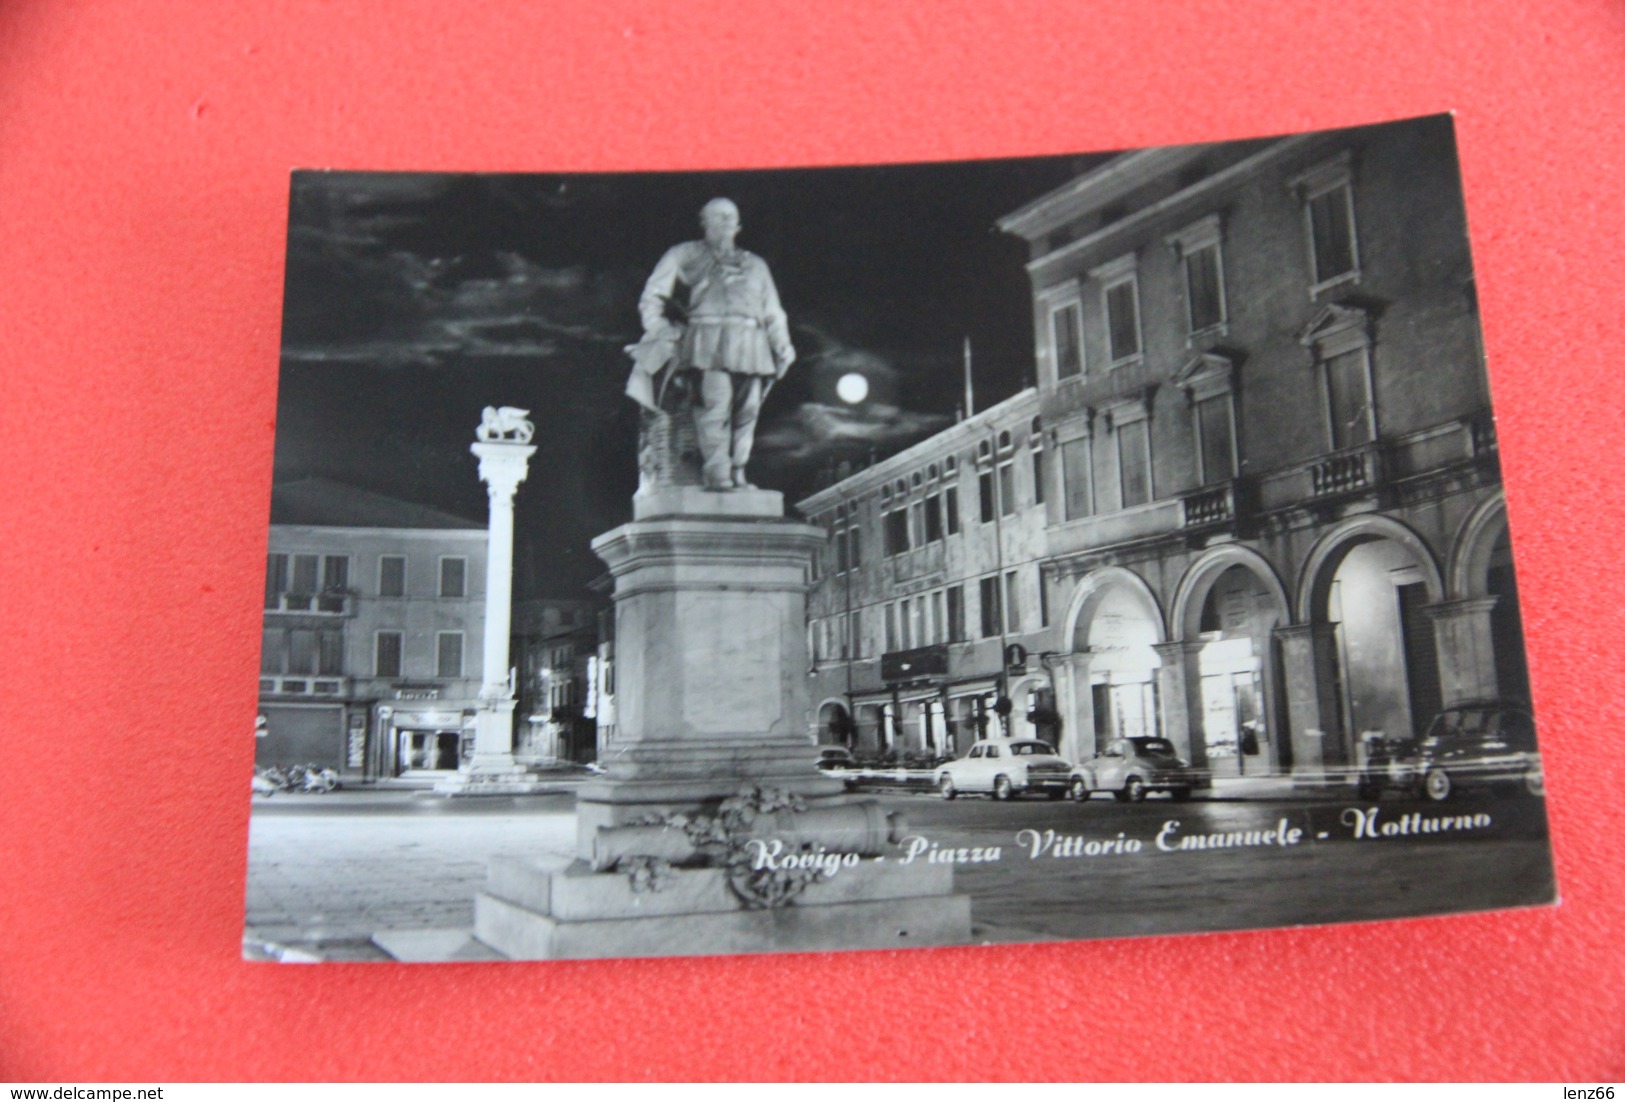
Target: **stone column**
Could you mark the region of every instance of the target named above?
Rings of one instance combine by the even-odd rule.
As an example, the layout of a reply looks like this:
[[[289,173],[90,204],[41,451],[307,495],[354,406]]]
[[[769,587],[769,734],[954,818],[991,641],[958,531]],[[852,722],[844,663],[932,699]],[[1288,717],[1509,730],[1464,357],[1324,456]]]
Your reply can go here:
[[[484,633],[482,651],[482,686],[476,710],[474,750],[469,760],[462,763],[457,775],[438,783],[435,791],[451,795],[477,792],[484,794],[529,792],[535,787],[535,778],[513,758],[513,729],[515,697],[509,678],[515,492],[528,473],[528,461],[537,448],[522,443],[483,439],[469,448],[479,460],[478,476],[487,485],[489,504]]]
[[[1498,693],[1491,615],[1498,597],[1486,597],[1445,602],[1425,607],[1422,612],[1432,621],[1435,636],[1443,706],[1448,707],[1463,701],[1494,698]]]
[[[1205,741],[1204,712],[1199,663],[1199,655],[1204,644],[1199,641],[1177,640],[1153,646],[1163,662],[1157,672],[1159,699],[1163,714],[1165,735],[1174,742],[1180,754],[1194,765],[1203,766],[1207,764]]]
[[[1349,758],[1342,734],[1341,711],[1336,678],[1337,664],[1335,624],[1300,624],[1276,628],[1275,635],[1280,639],[1295,773],[1321,778],[1328,767],[1346,764]]]
[[[1061,715],[1062,729],[1060,755],[1073,763],[1092,757],[1097,749],[1094,745],[1094,720],[1089,671],[1091,655],[1085,652],[1066,655],[1055,664],[1056,708]]]

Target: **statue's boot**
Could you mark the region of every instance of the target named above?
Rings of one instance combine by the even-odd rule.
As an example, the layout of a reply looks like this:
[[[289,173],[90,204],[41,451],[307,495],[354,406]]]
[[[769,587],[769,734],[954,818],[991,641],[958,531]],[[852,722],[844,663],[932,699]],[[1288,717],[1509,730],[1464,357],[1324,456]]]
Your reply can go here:
[[[754,490],[758,488],[747,480],[744,466],[737,465],[732,468],[732,486],[737,489],[742,490]]]

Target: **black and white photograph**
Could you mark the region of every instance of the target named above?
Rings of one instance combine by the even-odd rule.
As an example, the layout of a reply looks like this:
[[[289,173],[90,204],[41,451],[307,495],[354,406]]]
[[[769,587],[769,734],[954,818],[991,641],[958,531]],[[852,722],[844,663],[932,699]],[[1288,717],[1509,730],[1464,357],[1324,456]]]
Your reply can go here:
[[[1542,772],[1453,121],[1440,115],[1350,129],[1059,157],[829,168],[559,175],[301,171],[292,175],[248,856],[244,957],[262,961],[503,961],[882,949],[1177,934],[1445,915],[1556,902]]]

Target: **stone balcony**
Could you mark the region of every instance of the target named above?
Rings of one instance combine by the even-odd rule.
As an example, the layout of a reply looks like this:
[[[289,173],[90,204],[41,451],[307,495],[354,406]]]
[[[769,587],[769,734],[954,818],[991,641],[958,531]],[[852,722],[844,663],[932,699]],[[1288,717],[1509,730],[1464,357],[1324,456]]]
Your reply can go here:
[[[259,693],[263,696],[282,696],[341,699],[349,695],[349,679],[343,676],[329,675],[262,675],[259,680]]]
[[[304,615],[337,616],[353,616],[355,612],[355,597],[347,591],[328,591],[314,594],[282,593],[267,600],[264,611],[268,614],[285,613]]]
[[[1237,532],[1243,527],[1251,510],[1246,484],[1238,479],[1188,492],[1180,496],[1184,531],[1188,534],[1202,534],[1223,531]]]

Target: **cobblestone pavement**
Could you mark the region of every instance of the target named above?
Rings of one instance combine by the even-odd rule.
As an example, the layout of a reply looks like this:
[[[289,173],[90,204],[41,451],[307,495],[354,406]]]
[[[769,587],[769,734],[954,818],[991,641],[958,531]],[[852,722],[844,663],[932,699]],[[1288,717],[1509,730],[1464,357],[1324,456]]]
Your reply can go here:
[[[1380,805],[1386,823],[1408,815],[1483,814],[1491,825],[1460,833],[1356,839],[1343,824],[1346,800],[1259,794],[1179,804],[1156,798],[1137,805],[968,799],[948,803],[928,796],[884,795],[887,807],[905,812],[912,831],[942,849],[1001,846],[999,861],[956,866],[956,889],[972,896],[974,941],[1016,941],[1206,931],[1386,918],[1536,904],[1555,893],[1542,804],[1529,799],[1454,801],[1447,807],[1403,800]],[[380,931],[424,935],[419,959],[448,959],[437,946],[458,944],[472,925],[473,902],[493,855],[570,854],[574,845],[573,798],[567,795],[459,800],[380,794],[327,803],[319,797],[256,805],[251,827],[245,954],[265,959],[389,959],[370,939]],[[1179,818],[1185,834],[1269,829],[1284,818],[1304,829],[1303,844],[1164,853],[1154,843],[1165,822]],[[1017,834],[1024,829],[1107,842],[1121,836],[1142,842],[1139,852],[1029,857]]]
[[[283,799],[282,804],[256,803],[251,819],[246,901],[245,953],[250,956],[283,959],[386,959],[369,941],[378,930],[472,928],[474,895],[484,883],[491,856],[570,852],[574,845],[573,799],[567,796],[517,798],[485,797],[470,801],[378,794],[322,804],[323,797]]]

